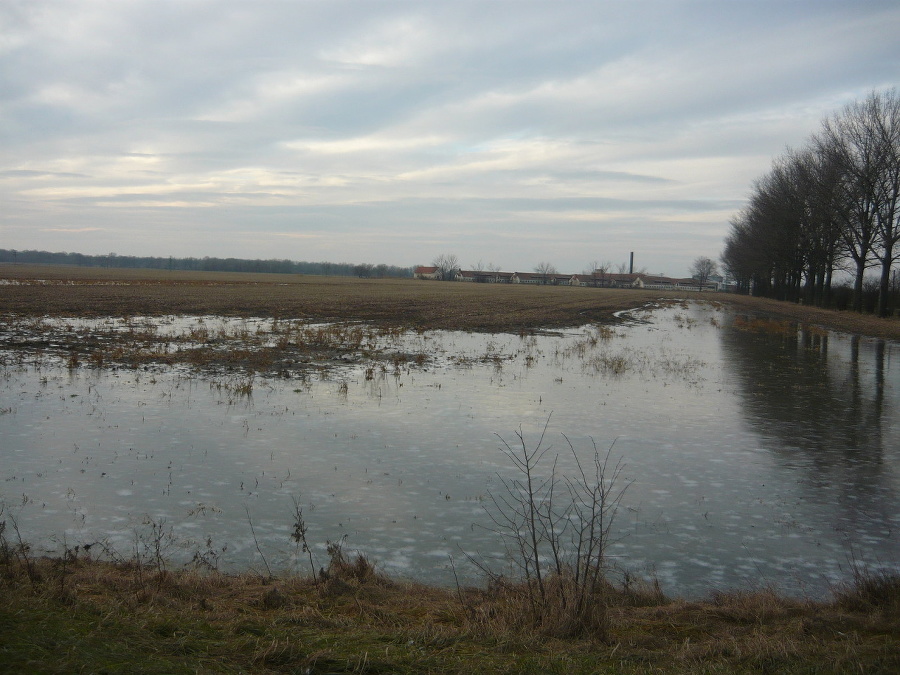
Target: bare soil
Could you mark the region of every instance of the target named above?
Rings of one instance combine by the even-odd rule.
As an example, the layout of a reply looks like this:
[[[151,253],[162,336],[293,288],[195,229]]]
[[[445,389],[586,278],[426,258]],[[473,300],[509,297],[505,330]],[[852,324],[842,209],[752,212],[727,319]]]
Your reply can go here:
[[[514,332],[580,325],[593,321],[612,322],[615,313],[661,299],[673,299],[680,296],[659,291],[435,282],[404,279],[367,279],[289,275],[172,271],[13,264],[0,264],[0,314],[23,316],[157,316],[179,314],[361,321],[379,325],[406,328]],[[900,339],[900,321],[731,294],[695,294],[692,298],[721,302],[752,313],[760,313],[848,332],[889,339]]]

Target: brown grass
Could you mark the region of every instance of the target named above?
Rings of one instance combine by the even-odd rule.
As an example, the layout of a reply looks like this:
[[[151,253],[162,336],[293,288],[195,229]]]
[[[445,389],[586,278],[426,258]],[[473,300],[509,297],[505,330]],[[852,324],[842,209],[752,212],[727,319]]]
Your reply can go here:
[[[850,311],[837,311],[763,298],[727,294],[715,296],[716,300],[722,301],[736,309],[815,326],[823,327],[844,332],[900,341],[900,318],[881,318],[867,314],[861,314]]]
[[[332,566],[325,585],[303,577],[263,578],[254,574],[233,575],[148,569],[77,558],[34,560],[38,581],[33,585],[15,556],[0,567],[0,672],[59,673],[69,672],[430,673],[742,673],[891,673],[900,671],[900,626],[897,614],[874,613],[840,603],[784,599],[770,592],[719,594],[708,600],[692,602],[655,597],[636,603],[628,594],[609,593],[608,625],[603,640],[588,634],[562,638],[515,616],[521,600],[511,588],[450,590],[387,581],[353,558]]]

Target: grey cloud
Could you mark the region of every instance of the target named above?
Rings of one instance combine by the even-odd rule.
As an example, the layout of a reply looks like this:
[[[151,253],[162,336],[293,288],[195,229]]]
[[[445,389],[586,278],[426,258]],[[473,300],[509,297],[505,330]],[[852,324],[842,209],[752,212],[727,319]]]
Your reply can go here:
[[[44,178],[89,178],[87,174],[64,172],[55,172],[45,171],[23,170],[8,170],[0,171],[0,177]]]
[[[172,249],[196,245],[193,255],[267,255],[267,240],[238,232],[334,232],[336,238],[317,237],[320,255],[357,240],[391,264],[425,260],[421,248],[443,227],[442,241],[477,259],[484,232],[515,241],[522,228],[552,231],[564,217],[576,258],[592,239],[579,219],[595,212],[615,221],[619,244],[627,249],[627,230],[664,232],[673,252],[691,248],[715,257],[707,232],[717,218],[721,235],[753,176],[787,145],[801,144],[825,114],[871,89],[896,83],[900,10],[894,2],[671,2],[419,2],[116,3],[13,1],[0,4],[0,143],[0,198],[19,227],[10,246],[39,248],[41,218],[63,218],[78,227],[99,226],[120,253],[168,254]],[[540,252],[524,240],[504,249],[524,260]],[[134,234],[152,225],[162,228],[156,240]],[[313,141],[344,143],[333,152],[311,147]],[[229,233],[207,251],[213,232]],[[678,253],[676,264],[686,268],[688,253]]]

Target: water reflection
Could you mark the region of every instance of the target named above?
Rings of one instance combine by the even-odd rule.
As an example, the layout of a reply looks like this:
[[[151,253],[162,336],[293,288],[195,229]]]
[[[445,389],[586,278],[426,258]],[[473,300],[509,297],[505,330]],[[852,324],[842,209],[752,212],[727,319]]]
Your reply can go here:
[[[876,460],[885,450],[885,425],[894,421],[885,415],[886,363],[895,347],[882,340],[865,340],[859,336],[847,337],[830,336],[819,328],[780,327],[772,332],[734,328],[721,331],[726,363],[740,384],[740,393],[748,422],[765,435],[780,440],[777,447],[801,449],[813,458],[838,452],[845,454],[862,453]]]
[[[776,457],[783,470],[796,475],[797,499],[824,506],[818,513],[825,516],[820,527],[830,527],[847,541],[847,551],[874,541],[884,542],[879,557],[883,562],[897,561],[900,547],[895,531],[898,523],[896,503],[900,482],[897,462],[900,449],[896,395],[899,375],[889,367],[899,345],[882,340],[834,334],[815,328],[755,319],[738,318],[734,326],[722,332],[724,363],[736,380],[744,420],[760,437],[760,443]]]

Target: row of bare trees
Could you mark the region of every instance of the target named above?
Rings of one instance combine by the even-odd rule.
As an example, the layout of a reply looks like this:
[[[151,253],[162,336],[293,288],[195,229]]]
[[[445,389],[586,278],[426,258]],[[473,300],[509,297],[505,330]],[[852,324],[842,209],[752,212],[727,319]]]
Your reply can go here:
[[[166,270],[241,272],[283,274],[303,274],[332,276],[387,277],[408,278],[412,276],[412,268],[392,265],[367,263],[294,261],[287,259],[250,259],[205,257],[201,258],[189,257],[184,258],[119,255],[113,252],[100,255],[93,255],[70,252],[53,252],[34,250],[0,249],[0,263],[26,263],[75,265],[86,267],[106,267],[132,269],[136,268]]]
[[[790,150],[774,161],[770,171],[754,183],[748,205],[732,221],[721,259],[742,292],[821,305],[830,305],[833,279],[840,270],[850,273],[854,281],[852,307],[861,312],[867,270],[878,269],[877,313],[883,317],[890,313],[892,272],[900,254],[900,129],[900,98],[895,90],[871,93],[865,100],[854,102],[821,123],[821,128],[801,150]]]

